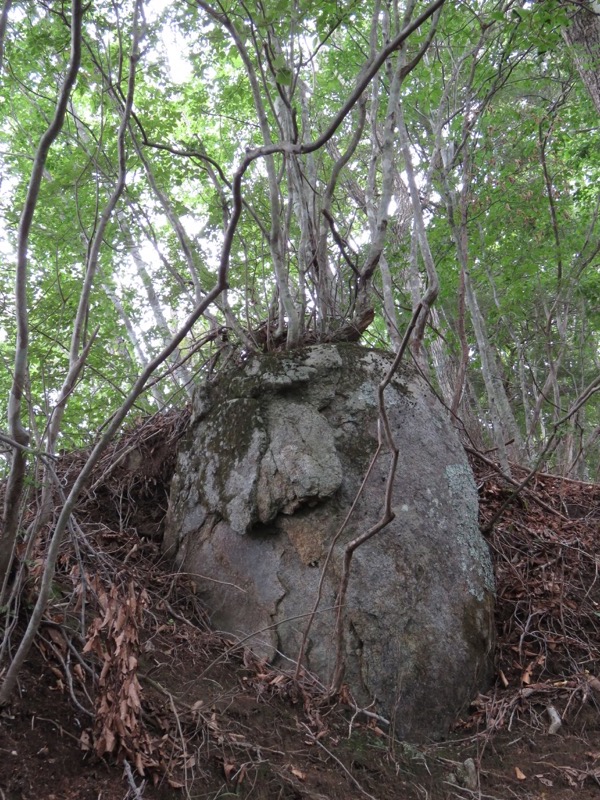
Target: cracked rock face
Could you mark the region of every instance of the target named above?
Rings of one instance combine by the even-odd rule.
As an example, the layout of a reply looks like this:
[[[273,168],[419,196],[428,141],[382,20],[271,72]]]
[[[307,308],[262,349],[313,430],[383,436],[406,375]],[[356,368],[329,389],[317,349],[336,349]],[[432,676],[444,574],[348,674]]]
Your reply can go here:
[[[390,456],[384,450],[377,460],[347,525],[342,527],[377,448],[377,387],[391,365],[391,355],[346,344],[329,344],[251,358],[246,364],[197,389],[189,432],[181,447],[171,493],[164,546],[180,568],[194,575],[215,628],[247,640],[254,651],[284,666],[297,658],[308,617],[314,608],[322,575],[321,596],[305,649],[305,665],[327,683],[335,666],[335,607],[346,543],[365,532],[381,518]],[[343,610],[345,679],[355,700],[393,718],[397,735],[418,739],[443,735],[455,717],[490,680],[493,621],[493,579],[488,549],[478,530],[476,489],[464,452],[444,413],[423,382],[404,365],[385,391],[386,407],[400,456],[391,499],[395,520],[355,551]]]

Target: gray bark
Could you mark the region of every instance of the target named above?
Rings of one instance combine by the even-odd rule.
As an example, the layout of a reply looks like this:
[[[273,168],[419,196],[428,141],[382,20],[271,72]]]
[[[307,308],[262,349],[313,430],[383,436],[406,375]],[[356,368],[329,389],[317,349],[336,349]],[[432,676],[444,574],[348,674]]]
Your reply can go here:
[[[29,441],[29,435],[22,423],[22,402],[28,371],[28,351],[29,335],[27,293],[29,237],[47,159],[51,147],[62,129],[70,95],[76,80],[81,60],[81,32],[83,12],[80,0],[73,0],[72,9],[70,63],[63,83],[60,89],[54,116],[40,140],[35,157],[25,203],[19,224],[17,252],[17,265],[15,289],[15,304],[17,327],[17,335],[14,370],[8,406],[9,435],[19,446],[13,448],[12,464],[6,489],[2,531],[0,537],[0,585],[3,584],[12,559],[13,548],[18,529],[21,497],[26,471],[26,447]]]
[[[171,340],[173,335],[162,309],[159,298],[155,290],[152,279],[147,269],[137,244],[130,238],[129,245],[134,263],[139,276],[144,286],[150,307],[160,334],[163,346]],[[173,369],[173,375],[179,385],[183,387],[187,395],[191,398],[191,389],[193,381],[193,376],[185,365],[181,364],[182,354],[177,348],[170,358]]]
[[[6,31],[8,23],[8,19],[13,0],[4,0],[4,1],[0,15],[0,71],[2,70],[4,57],[4,44]]]
[[[563,2],[563,6],[572,10],[570,23],[563,31],[563,37],[568,45],[571,52],[574,64],[599,114],[600,114],[600,4],[595,0],[584,1],[576,5],[569,2]]]
[[[136,356],[138,362],[143,368],[147,367],[149,360],[145,352],[136,330],[115,291],[109,285],[104,285],[104,290],[114,305],[125,327]],[[150,391],[159,408],[163,408],[166,404],[166,399],[162,394],[158,386],[154,384]]]

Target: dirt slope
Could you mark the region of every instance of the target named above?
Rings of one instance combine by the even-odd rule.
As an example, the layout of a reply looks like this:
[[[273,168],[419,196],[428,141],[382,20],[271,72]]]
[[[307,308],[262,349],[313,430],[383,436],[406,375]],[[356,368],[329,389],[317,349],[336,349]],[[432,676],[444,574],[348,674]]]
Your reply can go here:
[[[497,583],[497,681],[486,696],[475,697],[468,717],[458,721],[447,741],[413,747],[394,740],[393,724],[353,708],[350,696],[331,699],[309,676],[277,673],[210,629],[207,615],[188,575],[172,575],[160,556],[159,540],[177,439],[185,426],[185,414],[170,413],[141,423],[108,452],[79,508],[70,539],[63,546],[52,603],[13,705],[0,714],[0,800],[122,800],[126,798],[273,798],[362,798],[422,800],[449,798],[510,798],[560,800],[597,798],[600,781],[600,733],[598,663],[600,656],[600,556],[600,487],[537,474],[486,536],[494,555]],[[483,529],[512,492],[512,486],[481,458],[473,459],[480,489]],[[47,531],[40,537],[22,575],[22,601],[17,624],[4,632],[14,649],[43,565]],[[86,454],[65,456],[59,468],[67,486]],[[512,478],[518,481],[526,475],[516,467]]]

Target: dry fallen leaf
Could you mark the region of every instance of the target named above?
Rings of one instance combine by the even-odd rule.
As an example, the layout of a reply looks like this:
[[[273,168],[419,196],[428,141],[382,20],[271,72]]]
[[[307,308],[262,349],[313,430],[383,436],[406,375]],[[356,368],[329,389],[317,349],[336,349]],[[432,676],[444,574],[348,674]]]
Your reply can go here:
[[[534,660],[529,663],[527,667],[524,671],[521,678],[521,683],[524,685],[529,685],[531,682],[531,678],[533,670],[537,667],[542,665],[545,661],[545,657],[543,654],[539,654]]]
[[[596,677],[590,676],[592,677],[588,677],[588,683],[591,688],[596,691],[600,691],[600,682]]]
[[[66,642],[62,634],[57,630],[50,627],[47,631],[49,638],[51,638],[55,645],[59,648],[62,653],[65,653],[67,648]]]
[[[526,775],[517,767],[515,767],[515,774],[518,780],[526,780]]]
[[[293,775],[300,780],[303,781],[306,779],[306,774],[297,769],[293,767],[289,767]]]
[[[80,745],[82,750],[87,751],[91,750],[91,737],[88,731],[82,731],[80,738]]]

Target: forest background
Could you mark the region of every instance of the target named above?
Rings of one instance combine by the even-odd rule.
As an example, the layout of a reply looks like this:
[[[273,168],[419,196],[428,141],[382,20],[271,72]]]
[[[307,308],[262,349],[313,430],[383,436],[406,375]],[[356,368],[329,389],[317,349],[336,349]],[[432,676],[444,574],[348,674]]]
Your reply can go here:
[[[307,343],[360,339],[366,345],[397,350],[409,331],[409,354],[456,421],[467,443],[486,452],[508,474],[513,463],[596,481],[600,470],[599,341],[600,11],[596,3],[577,0],[435,2],[312,2],[145,2],[4,2],[0,18],[1,257],[0,284],[0,468],[6,479],[0,554],[0,582],[5,586],[28,492],[34,479],[44,487],[35,522],[26,531],[32,540],[49,519],[55,456],[62,451],[94,446],[54,526],[50,568],[79,492],[102,453],[127,418],[185,404],[194,385],[250,352],[291,348]],[[37,598],[40,615],[49,583]]]

